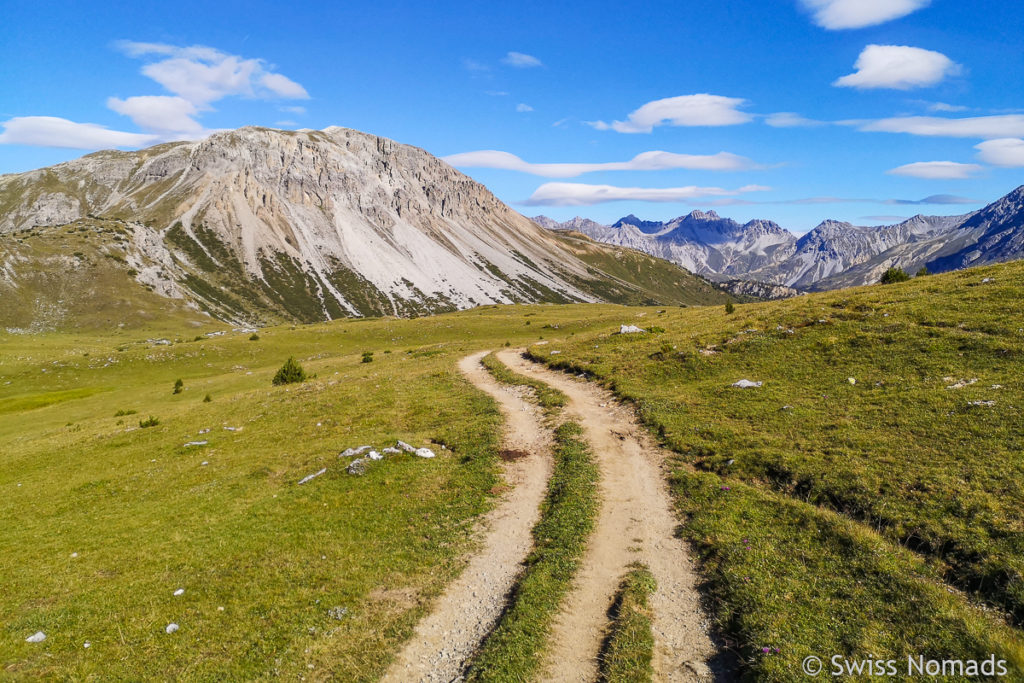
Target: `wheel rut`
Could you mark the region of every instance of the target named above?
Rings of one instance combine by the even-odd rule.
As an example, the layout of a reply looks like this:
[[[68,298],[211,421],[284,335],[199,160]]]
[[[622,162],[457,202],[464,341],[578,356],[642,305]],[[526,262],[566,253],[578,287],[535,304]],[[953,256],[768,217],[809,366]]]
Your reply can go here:
[[[608,623],[607,613],[620,579],[633,561],[645,562],[657,580],[657,589],[651,600],[655,646],[653,662],[656,680],[675,682],[710,681],[714,679],[707,662],[717,653],[709,632],[709,622],[701,606],[697,575],[685,543],[675,534],[680,523],[675,515],[663,471],[665,452],[654,444],[629,407],[620,404],[610,393],[591,383],[582,382],[524,359],[519,351],[504,350],[496,356],[512,370],[546,383],[569,396],[566,416],[579,420],[600,469],[602,506],[575,584],[558,615],[552,633],[552,644],[542,680],[549,681],[594,681],[598,674],[598,655]]]
[[[472,383],[496,400],[507,421],[503,449],[527,454],[504,465],[504,482],[511,487],[494,510],[484,516],[478,530],[482,538],[480,550],[471,558],[462,574],[450,584],[437,601],[432,612],[422,619],[382,680],[388,683],[430,682],[445,683],[459,679],[472,655],[493,627],[505,607],[508,595],[532,546],[531,530],[539,518],[539,510],[551,471],[551,433],[544,425],[539,410],[526,399],[523,391],[497,383],[480,363],[485,351],[465,357],[458,366]]]

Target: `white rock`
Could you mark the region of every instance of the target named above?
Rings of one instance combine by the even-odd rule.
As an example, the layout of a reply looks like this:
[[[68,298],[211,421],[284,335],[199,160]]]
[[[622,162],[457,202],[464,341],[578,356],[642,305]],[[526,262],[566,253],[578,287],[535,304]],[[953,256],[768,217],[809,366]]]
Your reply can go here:
[[[742,379],[730,385],[733,387],[740,388],[757,388],[762,386],[763,382],[759,381],[754,382],[746,379]]]
[[[647,331],[635,325],[620,325],[619,334],[645,333]]]
[[[174,596],[178,596],[183,595],[185,591],[183,588],[178,588],[180,589],[175,590],[173,594]]]
[[[324,468],[316,472],[305,477],[298,482],[298,485],[302,485],[310,481],[315,478],[320,476],[327,472],[327,468]]]
[[[403,452],[403,451],[397,448],[393,447],[386,447],[382,449],[382,453],[389,454],[399,454]]]
[[[182,447],[190,447],[207,445],[209,441],[202,440],[204,441],[193,441],[185,443]]]
[[[848,379],[847,380],[850,385],[856,385],[856,379],[853,377],[848,377]]]
[[[78,553],[77,552],[73,552],[70,557],[72,558],[76,558],[78,557]]]
[[[179,625],[175,623],[169,623],[165,629],[166,634],[171,634],[179,630]]]
[[[424,458],[433,458],[436,456],[432,450],[425,448],[420,448],[415,450],[414,454],[419,457]]]
[[[37,643],[45,641],[47,637],[42,631],[40,631],[26,638],[26,642],[33,643]]]
[[[397,447],[402,450],[409,453],[415,453],[417,449],[409,444],[403,441],[399,440],[396,444]]]
[[[349,448],[342,452],[338,457],[352,457],[360,455],[363,453],[372,449],[373,446],[365,445],[357,448]]]
[[[87,649],[91,647],[91,643],[88,641],[86,641],[83,645],[83,647]]]
[[[368,454],[368,459],[376,461],[381,460],[385,457],[375,450],[371,450]]]

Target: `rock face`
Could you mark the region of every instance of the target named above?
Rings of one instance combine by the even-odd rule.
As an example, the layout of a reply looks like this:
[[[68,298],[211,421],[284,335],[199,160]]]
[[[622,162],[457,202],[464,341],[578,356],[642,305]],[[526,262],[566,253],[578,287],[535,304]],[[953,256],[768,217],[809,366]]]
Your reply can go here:
[[[201,141],[166,144],[135,152],[103,151],[45,169],[0,177],[0,239],[28,240],[55,226],[74,224],[73,232],[96,236],[99,255],[122,260],[136,281],[160,296],[176,298],[226,321],[239,322],[287,319],[309,321],[361,315],[401,315],[453,310],[491,303],[599,301],[605,298],[593,284],[606,279],[563,246],[564,241],[508,208],[483,187],[423,150],[352,130],[334,127],[319,131],[283,131],[251,127],[220,133]],[[3,262],[6,284],[15,289],[32,257],[16,256]]]
[[[579,217],[561,224],[542,216],[533,220],[550,229],[574,229],[602,242],[627,246],[671,261],[717,282],[743,280],[802,290],[822,290],[876,283],[887,268],[896,266],[915,274],[923,266],[934,272],[1024,258],[1024,186],[978,212],[956,216],[915,216],[896,225],[873,227],[858,226],[828,219],[800,238],[770,221],[754,220],[742,225],[711,212],[696,211],[664,223],[644,221],[630,215],[607,227]]]

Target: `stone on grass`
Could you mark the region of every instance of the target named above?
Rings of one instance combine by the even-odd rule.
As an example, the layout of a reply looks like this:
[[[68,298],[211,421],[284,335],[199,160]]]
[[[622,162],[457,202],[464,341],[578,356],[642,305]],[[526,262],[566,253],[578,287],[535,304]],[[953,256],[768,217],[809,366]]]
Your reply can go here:
[[[635,325],[620,325],[619,334],[625,334],[644,333],[647,331]]]
[[[434,458],[435,456],[434,452],[427,448],[420,448],[415,450],[414,454],[419,457],[424,458]]]
[[[399,454],[403,452],[401,449],[393,447],[386,447],[381,450],[385,454]]]
[[[171,634],[179,630],[179,625],[175,623],[169,623],[165,629],[166,634]]]
[[[178,588],[180,589],[175,590],[173,594],[174,596],[178,596],[183,595],[185,591],[183,588]]]
[[[328,612],[328,616],[333,619],[339,621],[343,619],[347,615],[348,611],[347,607],[336,606],[329,609]]]
[[[362,458],[358,458],[350,463],[346,468],[346,472],[351,475],[360,476],[365,474],[367,462]]]
[[[397,447],[402,450],[409,453],[415,453],[416,448],[409,444],[403,441],[399,440],[396,444]]]
[[[26,642],[33,643],[37,643],[45,641],[47,637],[42,631],[39,631],[34,634],[26,638]]]
[[[208,444],[208,441],[202,440],[204,441],[193,441],[185,443],[183,447],[203,446]]]
[[[315,478],[320,476],[327,472],[327,468],[323,468],[316,472],[305,477],[298,482],[298,485],[302,485],[310,481]]]
[[[375,450],[371,450],[367,457],[371,460],[376,461],[381,460],[385,457]]]
[[[357,456],[363,453],[372,449],[373,446],[365,445],[355,448],[348,448],[339,455],[339,457],[344,458]]]
[[[746,389],[747,388],[757,388],[762,386],[763,382],[759,381],[754,382],[747,379],[742,379],[730,385],[733,387]]]

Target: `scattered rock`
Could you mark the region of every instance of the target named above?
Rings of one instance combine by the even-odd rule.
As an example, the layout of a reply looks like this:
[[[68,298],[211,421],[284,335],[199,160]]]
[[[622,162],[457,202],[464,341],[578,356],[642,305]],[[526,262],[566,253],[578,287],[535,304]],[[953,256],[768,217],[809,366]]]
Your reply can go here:
[[[958,389],[975,384],[979,381],[978,378],[973,378],[969,380],[964,380],[962,379],[953,384],[947,386],[946,389]],[[953,378],[944,378],[944,381],[949,381]]]
[[[419,457],[424,458],[435,458],[435,453],[431,450],[427,448],[420,448],[415,450],[414,454]]]
[[[174,596],[178,596],[183,595],[185,591],[183,588],[178,588],[180,589],[175,590],[173,594]]]
[[[980,407],[994,407],[996,403],[994,400],[977,400],[975,401],[969,401],[967,406]]]
[[[554,355],[561,354],[561,351],[559,350],[554,350],[550,352],[550,355]]]
[[[759,381],[754,382],[746,379],[742,379],[730,385],[731,387],[747,389],[745,388],[757,388],[762,386],[763,382]]]
[[[175,623],[169,623],[165,629],[166,634],[171,634],[179,630],[179,625]]]
[[[47,637],[42,631],[39,631],[34,634],[26,638],[26,642],[33,643],[37,643],[45,641]]]
[[[78,557],[78,553],[76,552],[72,552],[70,556],[72,558],[76,558]]]
[[[204,441],[193,441],[183,444],[183,447],[203,446],[208,444],[208,441],[202,440]]]
[[[209,428],[204,428],[206,429],[202,429],[197,433],[201,434],[205,434],[210,432],[212,430]]]
[[[403,452],[401,449],[393,447],[386,447],[382,449],[382,453],[389,454],[399,454]]]
[[[403,441],[399,440],[396,444],[397,447],[402,450],[409,453],[416,453],[416,448],[407,443]]]
[[[377,461],[381,460],[385,457],[375,450],[371,450],[367,456],[370,460]]]
[[[208,466],[209,464],[209,462],[207,461],[203,461],[201,464],[201,466]]]
[[[327,613],[330,618],[340,621],[340,620],[344,619],[348,612],[348,608],[346,607],[335,606],[329,609]]]
[[[87,641],[83,644],[83,648],[87,649],[91,647],[91,642]]]
[[[987,277],[982,279],[982,284],[990,283],[995,281],[995,278]]]
[[[231,431],[233,432],[240,431],[243,429],[240,427],[234,427],[226,426],[222,428],[227,431]]]
[[[857,380],[853,377],[848,377],[848,379],[847,380],[850,385],[856,385]]]
[[[358,458],[353,461],[347,466],[346,470],[347,474],[359,476],[364,475],[366,471],[366,459]]]
[[[298,482],[298,485],[302,485],[310,481],[315,478],[320,476],[327,472],[327,468],[324,468],[316,472],[305,477]]]
[[[618,334],[627,334],[644,333],[647,331],[635,325],[620,325],[620,329]]]
[[[341,458],[353,457],[361,455],[363,453],[372,449],[372,446],[366,445],[356,448],[349,448],[342,452],[339,456]]]

